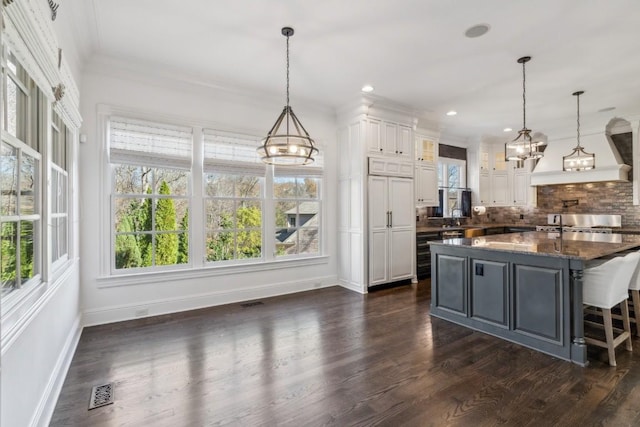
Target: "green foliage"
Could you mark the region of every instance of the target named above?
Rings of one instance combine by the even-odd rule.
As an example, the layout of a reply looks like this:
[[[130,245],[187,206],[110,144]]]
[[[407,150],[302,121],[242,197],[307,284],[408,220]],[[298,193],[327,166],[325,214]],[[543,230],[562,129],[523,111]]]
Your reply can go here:
[[[234,223],[230,214],[222,213],[218,219],[218,224],[224,230],[231,230],[229,231],[221,231],[210,236],[208,243],[208,254],[207,259],[210,261],[217,261],[260,257],[262,241],[261,236],[261,211],[259,207],[253,206],[243,206],[236,209],[236,226],[237,232],[233,232]]]
[[[178,255],[178,234],[173,233],[162,233],[156,234],[156,248],[155,257],[156,265],[171,265],[176,264]],[[160,198],[157,202],[156,207],[155,226],[157,231],[176,231],[176,213],[173,199],[167,198]],[[162,181],[159,191],[160,195],[170,195],[170,189],[166,181]]]
[[[141,264],[141,253],[135,235],[130,234],[117,235],[115,248],[116,254],[116,268],[130,268],[139,267]],[[130,232],[134,231],[134,222],[132,216],[125,216],[122,220],[120,228],[121,232]]]
[[[149,231],[153,230],[153,200],[150,198],[145,198],[137,214],[138,230],[142,230]],[[139,234],[137,239],[141,254],[143,267],[151,266],[153,253],[152,242],[152,234]],[[149,187],[147,190],[147,194],[151,194],[153,190]]]
[[[27,221],[20,221],[20,242],[21,252],[20,259],[21,257],[20,268],[21,273],[20,276],[22,281],[33,277],[34,273],[34,265],[33,261],[34,251],[34,239],[33,222]]]
[[[1,224],[1,231],[0,270],[1,274],[0,277],[3,287],[6,285],[10,287],[14,285],[16,281],[16,270],[17,266],[16,247],[16,223],[8,222]]]
[[[210,261],[219,261],[233,259],[234,257],[234,245],[233,232],[220,232],[213,235],[208,242],[208,250],[207,259]],[[218,223],[221,228],[225,229],[229,229],[233,227],[233,222],[231,216],[223,213],[220,216]]]
[[[179,229],[181,232],[179,236],[178,245],[178,250],[177,263],[181,264],[188,263],[189,259],[189,233],[188,235],[189,227],[189,212],[187,208],[181,221]]]
[[[261,232],[255,229],[261,227],[261,212],[259,208],[255,207],[239,207],[236,212],[238,227],[238,258],[251,258],[260,257],[261,253]]]

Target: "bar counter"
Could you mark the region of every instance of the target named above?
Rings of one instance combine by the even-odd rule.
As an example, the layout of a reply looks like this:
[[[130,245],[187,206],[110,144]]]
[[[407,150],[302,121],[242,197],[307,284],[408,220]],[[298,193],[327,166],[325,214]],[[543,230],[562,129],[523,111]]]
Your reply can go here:
[[[432,284],[431,315],[529,347],[583,366],[588,363],[584,338],[582,292],[582,273],[588,261],[640,247],[640,236],[618,234],[525,232],[468,238],[457,238],[430,242],[432,261]]]

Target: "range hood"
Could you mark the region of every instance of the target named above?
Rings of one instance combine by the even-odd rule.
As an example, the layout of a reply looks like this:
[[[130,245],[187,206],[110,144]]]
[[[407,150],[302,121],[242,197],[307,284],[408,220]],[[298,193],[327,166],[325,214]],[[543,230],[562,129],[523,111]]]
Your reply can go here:
[[[581,136],[581,144],[587,152],[595,154],[595,168],[587,171],[577,171],[567,172],[563,171],[563,156],[570,154],[577,143],[574,137],[549,141],[544,152],[544,157],[539,160],[531,175],[531,185],[533,186],[611,181],[624,182],[629,180],[630,165],[625,164],[609,132],[605,131]]]

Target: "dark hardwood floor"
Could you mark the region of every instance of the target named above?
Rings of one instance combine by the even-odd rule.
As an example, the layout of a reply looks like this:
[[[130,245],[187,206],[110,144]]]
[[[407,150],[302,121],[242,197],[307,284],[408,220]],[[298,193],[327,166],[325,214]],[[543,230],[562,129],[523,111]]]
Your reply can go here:
[[[640,425],[640,339],[634,338],[634,353],[617,350],[617,368],[608,367],[605,349],[589,350],[591,363],[586,369],[429,316],[429,282],[375,291],[364,296],[338,287],[261,300],[262,304],[245,307],[235,304],[84,329],[50,426],[208,426],[212,425],[269,426],[374,425],[397,426],[492,426],[497,425],[532,426]],[[115,383],[115,404],[87,411],[91,387],[107,382]]]

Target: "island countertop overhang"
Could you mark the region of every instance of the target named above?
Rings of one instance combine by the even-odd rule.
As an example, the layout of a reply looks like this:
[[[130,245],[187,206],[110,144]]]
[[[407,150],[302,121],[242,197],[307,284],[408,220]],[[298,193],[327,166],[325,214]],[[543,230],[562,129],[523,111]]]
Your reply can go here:
[[[628,250],[640,246],[640,236],[635,235],[609,234],[558,233],[536,232],[527,232],[502,234],[469,238],[455,238],[428,242],[433,246],[439,245],[523,254],[574,259],[584,261],[592,260]]]

